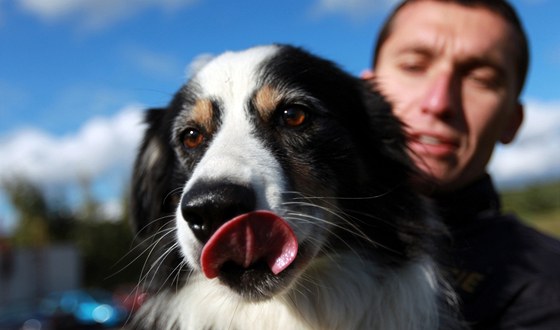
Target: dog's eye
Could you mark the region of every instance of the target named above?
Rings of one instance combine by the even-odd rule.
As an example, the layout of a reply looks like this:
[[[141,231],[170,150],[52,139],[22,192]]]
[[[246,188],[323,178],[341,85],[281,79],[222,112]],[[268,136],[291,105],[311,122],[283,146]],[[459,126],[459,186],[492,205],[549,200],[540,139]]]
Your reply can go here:
[[[291,107],[286,109],[282,110],[281,117],[284,124],[289,127],[296,127],[300,126],[305,123],[308,116],[307,111],[300,107]]]
[[[188,128],[183,134],[182,141],[183,145],[188,149],[193,149],[197,147],[202,143],[204,139],[204,135],[198,130],[194,128]]]

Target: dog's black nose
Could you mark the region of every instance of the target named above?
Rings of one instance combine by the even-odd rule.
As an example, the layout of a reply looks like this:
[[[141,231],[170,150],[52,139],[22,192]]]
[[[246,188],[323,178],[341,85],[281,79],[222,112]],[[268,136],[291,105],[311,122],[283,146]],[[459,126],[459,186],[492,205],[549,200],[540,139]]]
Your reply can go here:
[[[252,189],[245,186],[231,183],[201,183],[192,187],[183,197],[181,204],[181,211],[184,218],[199,241],[206,243],[213,233],[223,224],[236,216],[255,210],[256,201],[256,197],[255,193]]]

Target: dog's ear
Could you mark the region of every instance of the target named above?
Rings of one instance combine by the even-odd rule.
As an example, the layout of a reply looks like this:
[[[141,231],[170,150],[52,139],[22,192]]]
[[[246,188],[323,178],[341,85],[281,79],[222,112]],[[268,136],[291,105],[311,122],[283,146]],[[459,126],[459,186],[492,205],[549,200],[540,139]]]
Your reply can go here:
[[[383,159],[391,163],[385,165],[396,169],[392,173],[399,173],[409,175],[416,172],[415,168],[407,152],[406,135],[404,125],[393,113],[392,106],[387,100],[376,88],[372,88],[371,82],[363,82],[362,95],[363,99],[369,119],[369,127],[368,131],[373,135],[373,140],[380,142],[375,151],[380,153]],[[396,170],[397,166],[401,170]],[[386,173],[386,171],[381,171],[381,173]]]
[[[145,120],[147,128],[135,162],[132,179],[130,200],[131,212],[130,210],[131,221],[135,230],[141,238],[151,234],[161,227],[162,223],[167,223],[165,217],[174,213],[178,197],[173,194],[174,187],[173,182],[176,164],[176,156],[170,144],[170,128],[171,124],[169,110],[163,109],[151,109],[146,112]]]

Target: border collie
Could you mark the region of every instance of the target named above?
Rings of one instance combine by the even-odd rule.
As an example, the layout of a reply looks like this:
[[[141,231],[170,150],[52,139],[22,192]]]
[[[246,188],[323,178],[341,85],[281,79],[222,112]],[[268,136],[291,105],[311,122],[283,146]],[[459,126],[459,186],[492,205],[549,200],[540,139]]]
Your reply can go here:
[[[424,329],[451,328],[451,294],[441,280],[434,259],[434,235],[439,229],[421,198],[411,188],[410,179],[415,172],[406,152],[404,133],[387,103],[358,79],[344,72],[332,63],[292,46],[272,45],[221,54],[201,67],[177,93],[166,109],[153,109],[147,112],[147,130],[136,161],[132,187],[132,217],[138,235],[146,241],[148,259],[141,280],[150,292],[149,297],[128,326],[139,329]]]

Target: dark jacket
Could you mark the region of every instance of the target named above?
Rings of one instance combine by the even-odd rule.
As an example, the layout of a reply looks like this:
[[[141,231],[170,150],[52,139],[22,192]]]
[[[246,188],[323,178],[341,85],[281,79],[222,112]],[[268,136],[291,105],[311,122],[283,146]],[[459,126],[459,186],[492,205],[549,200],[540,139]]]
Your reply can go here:
[[[560,241],[537,231],[521,223],[515,215],[501,213],[500,201],[489,176],[458,192],[436,198],[436,203],[450,229],[452,238],[449,265],[451,274],[461,301],[464,316],[474,329],[536,329],[549,330],[560,329]]]

